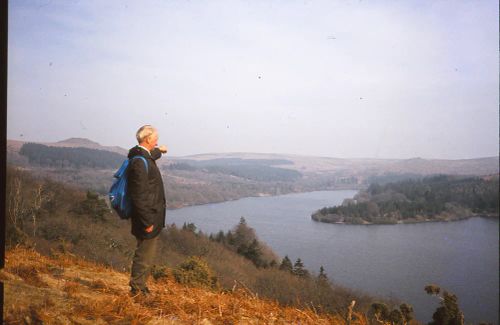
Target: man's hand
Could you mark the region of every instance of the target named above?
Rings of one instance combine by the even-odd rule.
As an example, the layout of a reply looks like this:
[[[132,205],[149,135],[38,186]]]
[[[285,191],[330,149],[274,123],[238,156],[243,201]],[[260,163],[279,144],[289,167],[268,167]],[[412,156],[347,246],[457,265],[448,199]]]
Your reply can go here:
[[[168,149],[165,145],[161,145],[160,147],[159,145],[159,150],[163,153],[167,153]]]
[[[153,231],[154,225],[152,225],[148,227],[144,230],[148,233],[151,233]]]

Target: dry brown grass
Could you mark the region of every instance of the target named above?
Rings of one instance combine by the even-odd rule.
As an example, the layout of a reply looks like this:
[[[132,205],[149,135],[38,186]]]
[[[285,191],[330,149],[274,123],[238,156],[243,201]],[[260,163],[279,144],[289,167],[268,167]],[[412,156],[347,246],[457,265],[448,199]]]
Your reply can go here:
[[[66,254],[49,257],[24,248],[15,248],[7,252],[5,273],[2,277],[5,281],[5,300],[4,311],[6,324],[40,323],[49,324],[65,324],[69,323],[88,324],[253,324],[344,324],[345,322],[340,315],[319,315],[312,309],[302,310],[291,307],[280,306],[277,302],[261,299],[242,286],[237,286],[234,292],[216,292],[199,288],[189,288],[175,282],[171,277],[163,278],[159,281],[150,280],[149,286],[154,294],[146,297],[140,296],[130,297],[128,285],[128,275]],[[368,324],[363,316],[358,314],[353,324],[363,325]]]

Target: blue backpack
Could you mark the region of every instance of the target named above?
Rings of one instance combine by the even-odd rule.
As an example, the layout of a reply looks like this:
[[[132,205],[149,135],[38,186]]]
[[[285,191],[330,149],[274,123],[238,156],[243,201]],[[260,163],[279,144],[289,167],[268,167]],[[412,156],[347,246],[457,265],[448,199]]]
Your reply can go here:
[[[127,183],[128,167],[132,159],[138,158],[142,159],[145,165],[147,172],[148,170],[148,165],[147,161],[144,157],[140,156],[135,156],[130,159],[125,160],[114,176],[116,178],[108,193],[109,199],[112,207],[117,213],[121,219],[129,219],[131,212],[131,205],[130,198],[127,194]]]

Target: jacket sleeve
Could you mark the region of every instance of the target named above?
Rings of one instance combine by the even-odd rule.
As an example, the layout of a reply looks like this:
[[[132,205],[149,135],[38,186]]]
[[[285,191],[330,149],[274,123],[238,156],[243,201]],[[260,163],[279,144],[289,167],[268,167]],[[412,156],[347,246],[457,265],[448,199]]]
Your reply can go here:
[[[157,147],[153,148],[150,152],[151,158],[156,161],[157,159],[161,158],[162,154],[159,148]]]
[[[149,201],[148,188],[148,172],[142,159],[132,159],[130,168],[128,172],[128,193],[132,203],[134,216],[143,224],[144,228],[154,224],[154,215]]]

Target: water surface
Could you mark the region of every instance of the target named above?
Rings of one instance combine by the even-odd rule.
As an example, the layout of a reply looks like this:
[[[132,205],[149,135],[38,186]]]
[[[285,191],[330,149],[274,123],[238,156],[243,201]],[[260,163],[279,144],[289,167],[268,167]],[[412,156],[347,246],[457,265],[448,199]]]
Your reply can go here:
[[[343,225],[319,223],[311,220],[310,214],[320,208],[339,204],[346,198],[355,196],[356,191],[320,191],[271,197],[248,198],[228,202],[190,207],[167,211],[167,223],[181,225],[185,222],[192,222],[205,233],[214,233],[220,230],[228,230],[235,226],[243,215],[249,225],[257,231],[257,235],[282,257],[287,255],[294,261],[300,257],[311,271],[318,273],[321,264],[334,282],[372,294],[400,299],[414,306],[417,319],[427,322],[438,305],[438,300],[424,293],[423,287],[431,282],[457,294],[467,322],[485,321],[498,324],[499,286],[499,274],[498,219],[473,218],[461,221],[397,225]]]

